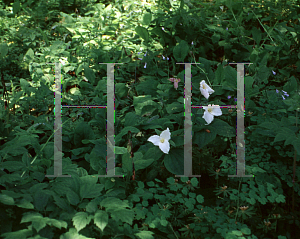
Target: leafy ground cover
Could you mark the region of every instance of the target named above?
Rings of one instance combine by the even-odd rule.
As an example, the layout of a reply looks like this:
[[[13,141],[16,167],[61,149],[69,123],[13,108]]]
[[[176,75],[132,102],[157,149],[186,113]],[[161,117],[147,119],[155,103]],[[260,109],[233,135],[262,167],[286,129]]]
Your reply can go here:
[[[0,72],[1,76],[0,125],[0,236],[5,239],[44,238],[171,238],[202,238],[206,239],[233,238],[298,238],[300,190],[299,183],[300,136],[299,129],[300,93],[300,54],[299,49],[300,27],[300,6],[292,1],[165,1],[76,1],[72,2],[52,0],[21,1],[2,1],[0,11]],[[246,175],[255,175],[251,178],[227,177],[236,173],[236,110],[228,108],[192,108],[192,152],[193,174],[201,178],[174,177],[183,173],[184,137],[184,99],[185,67],[178,62],[202,63],[192,65],[192,105],[236,105],[237,91],[237,68],[231,62],[249,62],[245,66],[245,145]],[[106,174],[106,130],[107,120],[105,108],[62,108],[62,129],[63,173],[71,178],[45,177],[54,173],[54,113],[60,109],[54,109],[55,71],[54,62],[61,62],[62,105],[107,105],[107,67],[97,63],[124,63],[115,65],[115,173],[124,177],[97,177]]]

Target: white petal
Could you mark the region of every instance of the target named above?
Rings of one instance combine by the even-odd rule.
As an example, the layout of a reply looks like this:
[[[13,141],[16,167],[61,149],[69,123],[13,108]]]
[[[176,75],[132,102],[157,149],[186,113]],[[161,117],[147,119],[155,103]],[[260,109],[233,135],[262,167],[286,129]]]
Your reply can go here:
[[[213,121],[214,117],[214,116],[207,111],[205,111],[203,116],[202,119],[203,117],[208,124],[209,124]]]
[[[207,85],[206,86],[206,87],[208,91],[208,93],[212,94],[214,91],[214,90]]]
[[[209,94],[207,90],[200,88],[201,93],[207,100],[209,98]]]
[[[163,153],[164,152],[165,154],[169,154],[168,153],[170,149],[170,145],[169,142],[165,140],[164,143],[160,143],[159,146],[159,147]]]
[[[170,141],[170,136],[171,134],[169,130],[169,128],[168,128],[162,132],[160,136],[162,138],[168,141],[169,139]]]
[[[152,142],[155,146],[159,146],[160,141],[160,137],[158,135],[154,135],[154,136],[149,137],[147,141]]]
[[[212,106],[212,110],[211,114],[215,116],[221,116],[222,115],[222,111],[219,106]]]

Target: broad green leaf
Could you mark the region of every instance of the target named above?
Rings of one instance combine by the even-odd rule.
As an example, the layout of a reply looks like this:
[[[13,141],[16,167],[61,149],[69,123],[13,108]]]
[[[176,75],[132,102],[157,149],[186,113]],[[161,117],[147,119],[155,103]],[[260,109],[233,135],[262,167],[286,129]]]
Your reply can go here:
[[[44,220],[44,218],[39,219],[41,220],[36,220],[32,221],[32,225],[34,229],[35,228],[37,231],[38,232],[42,229],[48,224],[46,224],[46,220]]]
[[[203,131],[199,132],[195,132],[194,135],[193,139],[193,143],[198,145],[199,149],[203,148],[204,146],[213,141],[216,137],[216,133],[211,131],[211,133],[207,133],[206,131]]]
[[[1,236],[5,238],[3,239],[20,239],[29,238],[27,237],[32,236],[33,232],[32,229],[24,229],[22,230],[21,230],[14,232],[3,233]]]
[[[93,84],[94,84],[95,80],[95,76],[94,72],[91,68],[86,65],[83,66],[84,70],[84,73],[86,78]]]
[[[235,137],[236,135],[236,129],[228,124],[228,123],[222,120],[215,118],[214,119],[210,125],[210,127],[208,127],[211,132],[211,133],[215,133],[221,136],[228,137]]]
[[[143,24],[148,26],[148,24],[149,26],[152,19],[152,14],[148,12],[146,12],[143,16]]]
[[[177,61],[178,62],[183,62],[185,58],[188,54],[189,48],[188,43],[186,41],[182,40],[180,43],[173,48],[173,54],[175,58]]]
[[[98,177],[90,175],[79,178],[81,179],[80,180],[80,195],[81,199],[88,198],[94,198],[100,196],[102,191],[104,187],[104,185],[100,184],[96,184],[98,180]]]
[[[24,214],[21,220],[21,223],[31,222],[35,220],[42,220],[40,219],[44,217],[39,213],[35,212],[28,212]]]
[[[23,60],[28,63],[32,62],[34,58],[34,53],[32,49],[30,48],[29,48],[24,57]]]
[[[273,142],[275,143],[276,142],[286,140],[287,136],[286,134],[282,133],[278,133],[275,138]]]
[[[123,154],[127,153],[127,148],[123,147],[114,146],[116,147],[113,149],[115,149],[114,153],[117,154]]]
[[[184,173],[184,158],[183,149],[173,149],[169,151],[169,154],[165,154],[164,159],[164,164],[166,168],[170,173],[178,175],[183,175]]]
[[[100,204],[101,206],[106,208],[113,209],[124,208],[129,207],[128,203],[124,201],[123,201],[120,199],[112,197],[108,197],[106,198],[100,202]]]
[[[78,232],[84,228],[89,224],[91,220],[91,216],[90,216],[85,212],[77,212],[73,217],[72,219],[73,223],[73,224]]]
[[[94,222],[99,229],[103,232],[103,231],[107,225],[108,223],[108,214],[104,211],[102,211],[98,210],[95,214],[94,218]]]
[[[14,205],[14,199],[11,197],[7,195],[3,194],[1,194],[0,197],[0,202],[6,205]]]
[[[149,38],[147,29],[143,27],[139,26],[138,25],[135,29],[136,33],[142,38],[143,38],[145,42],[148,42]]]
[[[133,234],[142,239],[154,239],[154,237],[152,235],[155,233],[151,231],[141,231],[138,233]]]
[[[134,166],[135,170],[136,171],[147,168],[150,165],[154,162],[154,159],[145,159],[147,160],[140,159],[142,160],[138,160],[134,162]]]
[[[134,219],[135,214],[134,214],[133,210],[129,209],[119,208],[121,209],[117,208],[119,209],[107,209],[107,211],[111,213],[111,218],[117,222],[119,221],[117,220],[122,220],[120,221],[130,224],[131,226]]]
[[[25,199],[22,199],[22,200],[14,204],[21,208],[30,209],[34,209],[34,205]]]

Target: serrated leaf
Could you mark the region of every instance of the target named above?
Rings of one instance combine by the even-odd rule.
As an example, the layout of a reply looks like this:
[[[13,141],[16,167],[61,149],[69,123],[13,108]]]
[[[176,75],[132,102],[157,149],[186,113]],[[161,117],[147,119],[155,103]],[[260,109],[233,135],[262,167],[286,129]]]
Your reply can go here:
[[[152,231],[140,231],[140,232],[135,234],[136,236],[142,239],[152,239],[155,238],[151,235],[154,234]]]
[[[122,220],[120,221],[130,224],[131,226],[135,215],[133,211],[129,209],[107,209],[108,212],[111,212],[111,216],[114,221]]]
[[[91,217],[85,212],[77,212],[73,217],[72,219],[73,223],[73,224],[78,232],[84,228],[90,223],[91,219]]]
[[[273,143],[281,141],[286,140],[286,134],[282,133],[278,133],[275,138],[273,142],[275,142]]]
[[[103,231],[107,225],[108,223],[108,214],[104,211],[102,211],[98,210],[95,214],[94,218],[94,222],[99,229],[103,232]]]

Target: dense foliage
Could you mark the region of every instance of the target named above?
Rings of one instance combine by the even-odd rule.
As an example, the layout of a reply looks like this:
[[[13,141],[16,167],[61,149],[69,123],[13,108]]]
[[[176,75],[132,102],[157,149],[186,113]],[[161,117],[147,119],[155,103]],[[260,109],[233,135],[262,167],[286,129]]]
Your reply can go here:
[[[252,1],[244,0],[188,1],[147,0],[139,1],[100,1],[28,0],[6,1],[0,1],[0,72],[1,78],[0,127],[0,234],[4,239],[45,238],[75,239],[92,238],[201,238],[205,239],[234,238],[298,238],[300,214],[300,189],[299,185],[300,135],[299,129],[300,93],[299,73],[300,69],[300,6],[291,1]],[[184,66],[178,62],[202,63],[192,65],[192,105],[234,105],[237,91],[237,69],[228,62],[249,62],[245,66],[245,147],[246,175],[255,175],[249,178],[227,177],[236,173],[236,110],[226,108],[207,125],[201,108],[192,108],[193,173],[201,178],[175,177],[183,174],[184,124]],[[97,177],[106,174],[106,108],[62,108],[63,174],[73,176],[68,178],[49,178],[54,170],[54,112],[60,110],[54,108],[54,65],[55,61],[62,63],[62,105],[107,105],[107,67],[99,63],[124,63],[115,65],[115,134],[116,174],[124,177]],[[147,139],[169,128],[171,149],[166,153]],[[199,84],[205,81],[215,92],[204,98]]]

